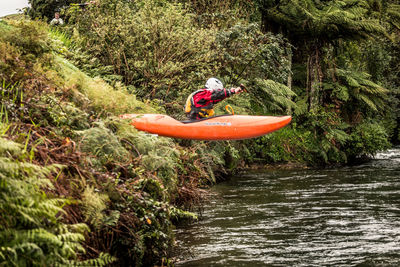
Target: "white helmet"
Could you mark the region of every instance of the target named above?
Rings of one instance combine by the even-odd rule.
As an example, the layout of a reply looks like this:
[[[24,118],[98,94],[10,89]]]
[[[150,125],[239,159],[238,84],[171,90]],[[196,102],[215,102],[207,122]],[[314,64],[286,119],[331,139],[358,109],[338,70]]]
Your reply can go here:
[[[205,85],[206,88],[212,90],[222,89],[224,88],[222,82],[219,80],[215,78],[212,78],[208,79]]]

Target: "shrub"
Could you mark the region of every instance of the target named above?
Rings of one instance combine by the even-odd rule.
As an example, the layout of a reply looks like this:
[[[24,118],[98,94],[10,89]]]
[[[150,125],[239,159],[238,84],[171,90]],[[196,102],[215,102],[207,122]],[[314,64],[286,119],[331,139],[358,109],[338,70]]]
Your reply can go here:
[[[115,122],[114,125],[117,129],[116,134],[121,138],[122,142],[126,143],[132,152],[133,155],[140,157],[140,164],[143,169],[149,172],[155,173],[162,181],[163,187],[165,187],[169,193],[176,190],[178,174],[177,170],[181,163],[180,157],[181,155],[175,144],[168,138],[153,136],[143,132],[135,130],[133,127],[126,122],[120,123]]]
[[[301,162],[310,165],[322,165],[336,163],[343,163],[347,162],[347,154],[343,151],[350,136],[345,132],[350,127],[340,119],[336,113],[320,111],[318,112],[310,112],[305,116],[294,117],[296,118],[289,126],[271,134],[252,140],[247,141],[251,149],[249,154],[250,160],[259,160],[263,162]]]
[[[180,5],[170,3],[166,1],[155,1],[145,0],[132,2],[111,0],[100,1],[96,7],[90,8],[84,12],[73,10],[71,19],[74,23],[79,35],[74,35],[80,46],[85,47],[90,55],[99,59],[103,65],[112,66],[111,72],[123,76],[123,80],[138,96],[152,99],[156,98],[171,102],[176,99],[184,88],[190,88],[199,81],[203,82],[205,78],[215,71],[216,65],[214,54],[212,48],[215,32],[210,29],[201,29],[193,24],[193,17]]]
[[[94,156],[91,161],[97,166],[101,166],[106,164],[112,161],[120,162],[129,161],[129,153],[124,148],[119,141],[118,137],[115,135],[108,129],[101,124],[99,124],[98,127],[94,127],[80,132],[82,138],[80,142],[80,151],[89,153]]]
[[[12,25],[6,25],[0,24],[0,79],[13,83],[18,82],[22,84],[36,75],[37,71],[41,66],[49,66],[53,58],[50,52],[51,50],[50,42],[47,33],[47,26],[43,23],[20,20],[22,21],[12,22]]]
[[[295,162],[312,163],[313,159],[311,155],[316,151],[317,146],[314,142],[311,131],[302,131],[295,128],[287,127],[276,132],[256,139],[247,141],[247,143],[250,143],[249,148],[249,156],[248,160],[251,162],[271,162],[276,163]]]
[[[0,137],[0,261],[0,265],[15,266],[51,266],[56,265],[65,266],[84,264],[86,263],[77,261],[79,254],[86,252],[81,244],[84,240],[84,234],[89,228],[84,224],[65,224],[60,221],[60,215],[64,214],[62,207],[67,204],[68,200],[49,197],[43,190],[51,188],[53,184],[46,178],[60,166],[52,166],[42,167],[22,160],[27,156],[21,145]],[[114,260],[110,256],[103,255],[98,260],[90,260],[85,264],[96,264],[100,266],[108,264]]]
[[[357,157],[361,157],[365,156],[369,157],[373,156],[378,152],[389,148],[390,144],[388,140],[388,136],[386,132],[384,127],[380,124],[376,122],[364,122],[357,126],[350,135],[350,138],[347,143],[346,151],[351,159],[355,159]]]

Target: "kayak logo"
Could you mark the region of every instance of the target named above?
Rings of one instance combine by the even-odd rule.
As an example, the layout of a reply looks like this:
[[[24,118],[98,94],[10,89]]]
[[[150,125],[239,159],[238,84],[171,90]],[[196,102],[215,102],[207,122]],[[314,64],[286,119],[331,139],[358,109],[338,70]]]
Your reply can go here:
[[[230,126],[232,125],[231,122],[206,122],[205,125],[212,126]]]

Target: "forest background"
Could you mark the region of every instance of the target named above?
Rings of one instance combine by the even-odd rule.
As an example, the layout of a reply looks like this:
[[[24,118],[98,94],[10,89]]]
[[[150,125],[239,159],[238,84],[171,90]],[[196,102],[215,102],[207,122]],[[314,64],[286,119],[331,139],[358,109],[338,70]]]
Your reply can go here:
[[[0,22],[1,137],[0,142],[0,262],[12,265],[109,265],[124,266],[172,265],[173,227],[177,222],[197,218],[193,211],[200,205],[207,193],[204,188],[231,174],[254,164],[289,163],[321,167],[336,164],[352,164],[399,143],[400,5],[395,1],[352,0],[336,1],[297,0],[275,1],[232,1],[102,0],[81,4],[77,1],[32,0],[26,14],[31,18],[11,17]],[[188,95],[203,86],[208,77],[219,77],[227,88],[243,83],[250,91],[223,101],[233,107],[236,113],[259,115],[293,115],[291,126],[269,135],[245,141],[205,142],[159,138],[139,132],[117,116],[126,113],[162,113],[184,120],[183,106]],[[66,22],[63,26],[47,26],[57,10]],[[217,107],[217,113],[223,114],[223,104]]]

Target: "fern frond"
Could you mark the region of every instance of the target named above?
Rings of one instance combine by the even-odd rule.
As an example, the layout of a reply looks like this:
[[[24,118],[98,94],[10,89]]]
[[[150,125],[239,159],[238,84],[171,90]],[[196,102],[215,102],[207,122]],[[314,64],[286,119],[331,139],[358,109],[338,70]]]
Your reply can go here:
[[[280,83],[273,81],[274,80],[255,79],[255,84],[254,88],[258,88],[257,92],[252,93],[254,98],[254,101],[258,101],[259,105],[260,106],[267,111],[280,111],[288,109],[294,109],[297,105],[290,99],[296,95],[291,89],[284,85]],[[263,98],[263,101],[259,100]]]
[[[72,262],[70,263],[74,266],[96,266],[107,266],[114,262],[116,259],[116,258],[106,253],[100,253],[100,254],[97,259],[92,259],[80,262]]]
[[[294,113],[298,116],[306,114],[308,110],[308,106],[307,99],[303,98],[296,102],[296,108],[294,109]]]
[[[27,162],[16,160],[12,157],[19,159],[27,158],[22,146],[0,137],[0,209],[2,222],[0,226],[0,266],[4,262],[12,266],[70,266],[69,261],[77,259],[79,253],[86,253],[81,243],[84,239],[83,233],[89,229],[85,224],[69,225],[64,224],[59,221],[59,215],[66,212],[61,208],[70,201],[57,198],[50,198],[42,191],[44,187],[48,188],[53,185],[47,176],[63,166],[57,165],[43,167]]]
[[[62,234],[72,232],[80,233],[83,234],[87,232],[90,232],[90,229],[88,225],[84,223],[78,223],[76,224],[66,224],[58,225],[58,227],[56,229],[57,232]]]
[[[356,39],[364,36],[368,34],[386,34],[385,29],[378,20],[374,20],[367,16],[371,9],[365,1],[355,1],[351,3],[344,1],[330,1],[318,2],[306,0],[293,0],[276,6],[267,10],[268,19],[279,23],[293,34],[297,34],[301,36],[305,35],[311,37],[316,36],[320,39],[332,40],[345,36],[350,39]]]
[[[346,143],[346,142],[349,138],[349,135],[344,131],[340,129],[330,128],[327,135],[326,136],[329,141],[331,141],[333,140],[338,143],[342,145]]]
[[[63,234],[58,234],[57,237],[60,241],[65,243],[72,242],[80,242],[84,240],[84,236],[82,234],[78,233],[65,233]]]
[[[345,76],[347,77],[344,77],[348,85],[352,87],[360,87],[360,85],[357,80],[350,76]]]
[[[8,152],[14,155],[22,150],[23,146],[22,145],[8,140],[3,138],[0,138],[0,155],[2,155],[6,152]]]
[[[375,111],[378,111],[377,107],[373,101],[366,95],[362,94],[358,94],[357,96],[356,94],[356,98],[361,100],[372,109]]]

